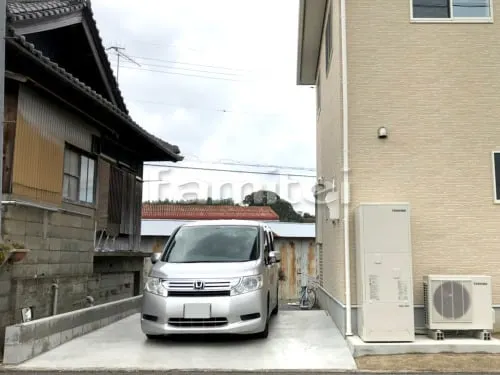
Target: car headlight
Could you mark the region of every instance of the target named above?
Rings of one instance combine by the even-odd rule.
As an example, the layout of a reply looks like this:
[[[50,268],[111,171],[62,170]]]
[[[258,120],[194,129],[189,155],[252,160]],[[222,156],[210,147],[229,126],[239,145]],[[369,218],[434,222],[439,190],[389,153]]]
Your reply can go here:
[[[162,280],[158,278],[154,277],[147,277],[145,285],[144,290],[153,294],[166,297],[168,294],[167,290],[162,284]]]
[[[262,288],[263,284],[263,275],[256,275],[254,276],[250,276],[242,277],[237,285],[233,286],[231,290],[231,295],[237,295],[255,291]]]

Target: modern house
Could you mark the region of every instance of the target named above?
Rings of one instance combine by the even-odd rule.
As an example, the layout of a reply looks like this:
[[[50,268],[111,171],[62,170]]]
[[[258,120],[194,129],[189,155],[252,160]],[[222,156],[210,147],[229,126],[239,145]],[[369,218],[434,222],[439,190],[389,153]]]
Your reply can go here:
[[[30,250],[23,262],[12,264],[6,261],[0,268],[0,341],[5,333],[3,327],[22,321],[22,309],[30,309],[33,319],[86,307],[91,300],[98,304],[136,295],[141,293],[144,254],[140,253],[140,238],[143,161],[182,161],[179,148],[149,134],[131,118],[114,77],[88,0],[42,0],[34,1],[8,0],[7,16],[4,145],[3,165],[2,232],[3,240],[21,243]]]
[[[281,268],[286,276],[280,287],[280,296],[282,300],[297,300],[300,288],[301,278],[298,272],[305,270],[310,277],[317,277],[317,260],[315,242],[315,223],[305,223],[280,222],[277,214],[268,206],[244,206],[185,204],[144,204],[143,207],[141,248],[144,253],[161,252],[172,232],[181,225],[196,220],[216,220],[220,219],[253,220],[266,222],[274,232],[275,238],[275,248],[279,249],[282,257]],[[150,261],[146,259],[146,272],[149,272],[151,265]]]
[[[363,202],[409,202],[411,209],[411,235],[415,328],[424,326],[424,299],[423,276],[431,274],[486,275],[492,277],[492,300],[499,323],[500,289],[499,245],[500,203],[500,106],[500,49],[496,47],[500,32],[500,8],[488,0],[419,0],[384,2],[368,0],[300,0],[297,85],[315,85],[317,94],[317,169],[320,191],[317,197],[317,240],[320,251],[322,303],[345,335],[356,334],[357,285],[355,219],[355,210]],[[333,192],[340,195],[336,209],[323,203],[328,185],[334,183]]]

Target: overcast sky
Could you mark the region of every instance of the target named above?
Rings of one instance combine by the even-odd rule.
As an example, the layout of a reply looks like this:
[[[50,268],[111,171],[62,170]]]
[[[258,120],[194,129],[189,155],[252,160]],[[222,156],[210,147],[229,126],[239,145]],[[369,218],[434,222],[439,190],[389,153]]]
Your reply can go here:
[[[105,47],[118,46],[139,65],[121,58],[119,70],[119,84],[132,117],[148,131],[179,147],[186,160],[175,165],[182,167],[229,169],[271,172],[277,169],[213,164],[220,161],[224,162],[296,167],[303,169],[279,171],[299,175],[314,175],[315,159],[315,96],[313,88],[295,86],[296,71],[298,0],[93,0],[92,5]],[[230,196],[237,201],[253,189],[268,188],[296,204],[296,210],[313,212],[312,192],[314,178],[259,175],[158,167],[147,167],[145,175],[144,199],[170,198],[175,199],[212,196],[216,198]],[[116,73],[117,59],[110,50],[110,60]],[[223,183],[233,184],[232,192],[228,185],[221,189]],[[250,184],[240,192],[245,183]]]

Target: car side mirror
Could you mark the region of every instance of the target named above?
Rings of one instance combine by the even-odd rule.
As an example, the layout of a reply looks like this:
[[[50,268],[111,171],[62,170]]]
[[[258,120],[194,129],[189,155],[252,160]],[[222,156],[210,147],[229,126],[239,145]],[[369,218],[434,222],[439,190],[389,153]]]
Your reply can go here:
[[[150,259],[152,264],[153,264],[157,263],[160,259],[161,257],[161,253],[154,253],[152,254]]]
[[[271,251],[269,254],[269,258],[272,264],[273,263],[280,263],[281,259],[281,255],[279,251]]]

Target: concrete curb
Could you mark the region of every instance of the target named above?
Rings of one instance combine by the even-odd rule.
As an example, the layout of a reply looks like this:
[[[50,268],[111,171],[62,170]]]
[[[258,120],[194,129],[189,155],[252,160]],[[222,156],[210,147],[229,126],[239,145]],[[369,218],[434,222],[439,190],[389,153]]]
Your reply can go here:
[[[230,375],[254,375],[258,374],[267,375],[302,375],[306,374],[311,375],[315,374],[332,375],[373,375],[377,374],[392,375],[420,375],[424,374],[447,375],[457,375],[456,372],[437,372],[433,371],[413,372],[368,371],[360,370],[303,370],[305,369],[289,370],[223,370],[209,369],[205,370],[201,369],[185,370],[163,370],[119,369],[77,370],[68,370],[58,369],[58,371],[41,369],[9,369],[0,367],[0,374],[5,373],[11,373],[19,375],[30,375],[35,374],[40,375],[44,374],[77,375],[85,375],[87,374],[100,375],[124,374],[149,375],[215,375],[223,374]],[[500,372],[464,372],[459,374],[490,375],[499,375]]]
[[[63,344],[72,339],[103,327],[136,313],[140,310],[142,295],[138,296],[57,315],[6,327],[3,363],[5,365],[16,365]]]
[[[477,339],[446,339],[442,341],[426,340],[407,343],[365,343],[357,336],[352,336],[347,338],[347,344],[354,358],[373,355],[390,355],[413,354],[439,354],[443,353],[466,354],[500,354],[500,340],[496,339],[489,341],[484,341]]]

